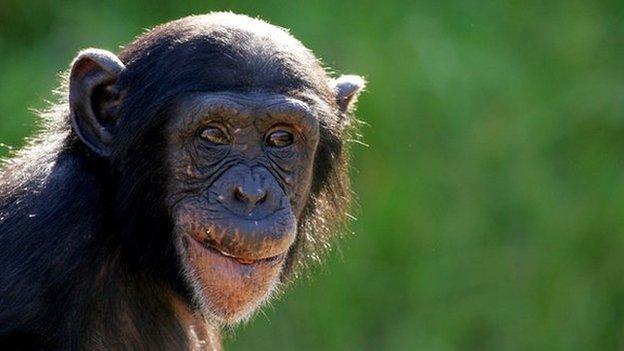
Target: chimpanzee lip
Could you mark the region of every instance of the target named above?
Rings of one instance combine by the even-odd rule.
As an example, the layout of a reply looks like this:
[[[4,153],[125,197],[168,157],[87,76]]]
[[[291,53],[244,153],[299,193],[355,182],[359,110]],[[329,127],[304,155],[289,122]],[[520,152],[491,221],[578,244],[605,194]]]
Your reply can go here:
[[[258,259],[250,259],[236,256],[220,250],[214,246],[207,242],[200,240],[193,235],[189,234],[185,235],[197,243],[203,248],[214,253],[236,261],[238,263],[242,265],[254,265],[258,264],[265,263],[273,265],[282,262],[286,255],[286,252],[270,257]]]

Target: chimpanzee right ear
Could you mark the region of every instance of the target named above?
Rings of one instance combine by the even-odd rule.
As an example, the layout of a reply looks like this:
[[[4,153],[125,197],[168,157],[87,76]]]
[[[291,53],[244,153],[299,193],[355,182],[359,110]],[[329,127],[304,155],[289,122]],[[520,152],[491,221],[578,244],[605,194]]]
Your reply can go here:
[[[110,153],[110,144],[112,140],[112,131],[117,119],[117,110],[120,99],[120,93],[115,86],[117,80],[121,72],[125,69],[125,65],[120,61],[118,57],[109,51],[90,48],[80,52],[72,63],[69,81],[69,101],[72,125],[74,130],[82,141],[92,150],[101,156],[107,157]]]

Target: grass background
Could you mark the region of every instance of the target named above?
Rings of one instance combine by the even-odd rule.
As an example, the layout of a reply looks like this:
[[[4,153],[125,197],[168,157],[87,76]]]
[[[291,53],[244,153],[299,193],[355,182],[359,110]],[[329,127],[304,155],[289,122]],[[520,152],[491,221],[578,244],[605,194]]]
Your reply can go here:
[[[260,17],[289,29],[338,73],[365,74],[370,88],[360,99],[359,117],[369,124],[363,131],[368,148],[355,145],[354,184],[359,197],[358,220],[351,225],[355,235],[341,242],[325,262],[252,321],[227,337],[227,350],[624,350],[624,1],[417,1],[393,2],[371,1],[344,2],[323,0],[305,2],[187,1],[108,1],[106,5],[91,1],[0,1],[0,141],[4,155],[10,146],[19,147],[36,126],[36,118],[27,107],[42,108],[57,84],[56,74],[66,68],[78,49],[93,46],[115,51],[146,28],[177,17],[214,10],[230,10]]]

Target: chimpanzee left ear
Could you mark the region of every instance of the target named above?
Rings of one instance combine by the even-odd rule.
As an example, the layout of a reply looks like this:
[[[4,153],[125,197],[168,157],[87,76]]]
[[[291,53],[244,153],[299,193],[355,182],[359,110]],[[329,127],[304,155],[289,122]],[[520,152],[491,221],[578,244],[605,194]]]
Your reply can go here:
[[[361,77],[356,75],[343,75],[333,80],[333,83],[336,94],[337,103],[342,113],[343,112],[347,112],[351,110],[356,103],[358,95],[364,88],[366,84],[365,80]]]

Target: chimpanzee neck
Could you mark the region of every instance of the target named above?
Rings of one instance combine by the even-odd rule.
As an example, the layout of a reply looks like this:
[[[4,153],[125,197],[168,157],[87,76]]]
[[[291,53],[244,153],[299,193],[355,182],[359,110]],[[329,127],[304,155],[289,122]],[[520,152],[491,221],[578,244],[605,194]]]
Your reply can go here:
[[[170,290],[151,279],[125,272],[122,267],[117,266],[118,262],[110,262],[103,267],[95,283],[97,288],[91,298],[88,310],[88,323],[82,342],[86,349],[105,350],[216,350],[220,348],[220,340],[217,330],[209,326],[200,314],[192,312],[181,298]]]

